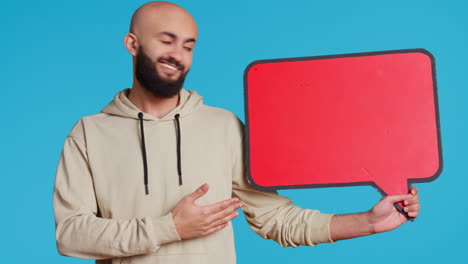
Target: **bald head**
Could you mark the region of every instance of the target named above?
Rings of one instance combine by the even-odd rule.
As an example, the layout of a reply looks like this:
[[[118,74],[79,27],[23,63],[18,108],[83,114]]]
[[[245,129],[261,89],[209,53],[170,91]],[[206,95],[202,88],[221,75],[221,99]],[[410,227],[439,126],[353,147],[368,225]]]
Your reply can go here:
[[[158,1],[145,4],[136,10],[132,18],[130,29],[130,33],[126,34],[124,39],[124,43],[128,51],[133,55],[134,73],[134,87],[142,86],[156,95],[160,97],[166,97],[169,93],[169,97],[178,92],[192,63],[193,51],[197,37],[198,32],[196,24],[193,18],[186,10],[179,6],[171,3]]]
[[[156,1],[154,2],[150,2],[143,5],[136,10],[132,17],[130,27],[130,32],[137,35],[141,35],[148,27],[160,27],[172,23],[176,22],[185,26],[190,29],[197,34],[197,27],[195,21],[191,15],[183,8],[175,4],[167,2],[161,1]]]

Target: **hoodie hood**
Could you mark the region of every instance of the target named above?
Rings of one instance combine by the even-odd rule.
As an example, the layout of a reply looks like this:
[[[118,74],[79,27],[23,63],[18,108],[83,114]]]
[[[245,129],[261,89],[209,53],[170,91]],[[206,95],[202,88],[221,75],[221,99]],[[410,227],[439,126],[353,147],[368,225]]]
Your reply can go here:
[[[203,98],[199,94],[194,91],[188,91],[182,88],[179,93],[180,97],[178,106],[162,118],[158,118],[150,114],[143,112],[134,105],[128,98],[128,94],[130,93],[131,89],[126,89],[117,93],[114,98],[101,112],[109,114],[128,118],[139,119],[139,113],[142,112],[144,121],[171,121],[175,119],[175,115],[178,114],[181,118],[192,113],[197,109],[203,104]]]

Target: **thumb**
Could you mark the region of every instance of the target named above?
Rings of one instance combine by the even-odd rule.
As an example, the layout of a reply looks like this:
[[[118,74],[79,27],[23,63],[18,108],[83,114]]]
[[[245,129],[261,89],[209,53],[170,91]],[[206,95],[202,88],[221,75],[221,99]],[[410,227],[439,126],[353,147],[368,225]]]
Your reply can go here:
[[[189,199],[192,201],[194,201],[198,199],[204,195],[205,194],[206,194],[209,188],[208,184],[204,184],[201,186],[196,190],[192,193],[188,195]]]
[[[389,202],[394,203],[402,202],[403,201],[412,197],[411,196],[410,194],[401,194],[403,195],[399,195],[387,196],[386,198]]]

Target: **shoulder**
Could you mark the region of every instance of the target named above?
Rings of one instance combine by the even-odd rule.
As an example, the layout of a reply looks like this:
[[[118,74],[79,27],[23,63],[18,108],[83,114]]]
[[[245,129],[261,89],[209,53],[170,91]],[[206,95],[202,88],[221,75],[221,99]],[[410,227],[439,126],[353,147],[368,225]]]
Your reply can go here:
[[[94,127],[98,124],[102,124],[104,122],[109,119],[110,115],[103,113],[98,113],[91,115],[82,117],[77,121],[71,130],[68,136],[69,137],[73,138],[80,141],[85,141],[86,134],[88,130],[92,127]]]
[[[237,142],[242,142],[244,135],[244,125],[242,122],[235,114],[228,110],[216,107],[208,106],[204,105],[200,110],[206,114],[212,122],[218,123],[214,126],[220,126],[228,141],[233,145],[237,145]]]
[[[237,126],[242,125],[242,123],[238,117],[235,114],[228,110],[222,108],[204,105],[197,111],[199,115],[203,116],[203,117],[217,122],[221,122],[231,126]]]

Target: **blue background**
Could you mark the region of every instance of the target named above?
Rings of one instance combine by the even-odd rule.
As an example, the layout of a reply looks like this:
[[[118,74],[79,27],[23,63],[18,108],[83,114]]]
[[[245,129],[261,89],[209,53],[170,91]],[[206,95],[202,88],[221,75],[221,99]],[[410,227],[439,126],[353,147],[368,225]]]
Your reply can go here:
[[[197,20],[200,32],[191,72],[185,85],[186,89],[194,89],[204,96],[206,104],[229,109],[243,119],[243,70],[253,60],[414,48],[426,48],[436,57],[444,162],[443,174],[433,183],[415,184],[420,188],[422,209],[420,218],[391,232],[314,247],[282,248],[273,241],[264,240],[251,231],[242,217],[234,220],[238,263],[348,262],[373,263],[392,263],[398,261],[418,263],[462,261],[466,247],[468,208],[466,196],[467,116],[468,52],[468,6],[466,1],[260,1],[239,0],[235,1],[174,1],[189,10]],[[1,232],[2,263],[92,263],[92,261],[59,256],[55,246],[53,210],[51,202],[55,170],[64,140],[73,125],[80,117],[98,112],[109,102],[117,91],[131,86],[132,71],[131,56],[123,47],[123,36],[127,33],[131,14],[144,1],[35,1],[4,1],[0,10],[1,56],[2,117],[1,142],[2,181],[0,195],[2,203]],[[370,186],[280,191],[301,206],[329,213],[349,213],[367,210],[381,198],[378,192]]]

